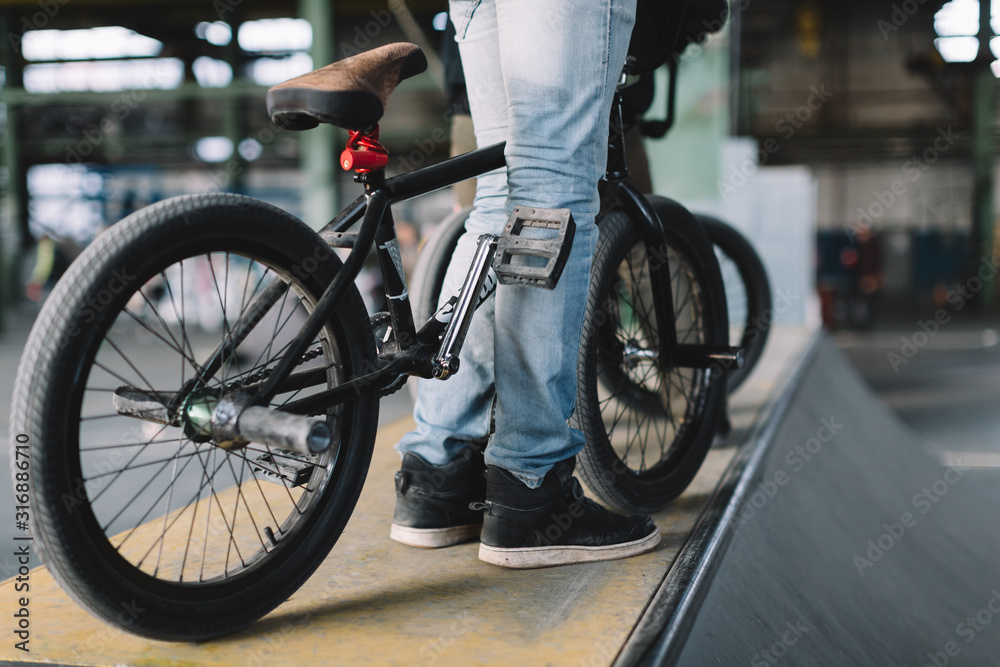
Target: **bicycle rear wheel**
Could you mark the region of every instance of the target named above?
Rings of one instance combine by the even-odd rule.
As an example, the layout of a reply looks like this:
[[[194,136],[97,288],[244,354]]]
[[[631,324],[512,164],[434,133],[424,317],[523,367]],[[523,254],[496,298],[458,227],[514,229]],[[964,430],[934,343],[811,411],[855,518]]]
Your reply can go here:
[[[587,441],[578,457],[581,477],[599,498],[620,512],[654,512],[663,508],[686,488],[704,460],[719,423],[725,400],[725,383],[718,381],[722,374],[711,369],[660,368],[656,313],[653,309],[650,266],[664,257],[661,249],[648,249],[637,227],[623,210],[613,209],[599,221],[600,236],[595,256],[581,343],[576,417]],[[728,338],[721,280],[705,234],[680,206],[657,196],[649,199],[663,222],[674,307],[673,315],[679,344],[725,345]]]
[[[732,393],[746,380],[759,360],[767,341],[773,316],[771,292],[766,271],[758,255],[748,240],[734,228],[722,221],[707,215],[695,214],[695,218],[704,228],[713,244],[725,287],[730,336],[729,345],[744,349],[745,362],[742,368],[729,372],[727,379],[728,392]]]
[[[232,194],[175,198],[144,209],[111,228],[86,250],[56,287],[33,328],[17,373],[10,434],[30,442],[32,528],[51,572],[69,594],[92,613],[131,632],[156,639],[193,641],[229,633],[258,619],[289,597],[313,572],[339,537],[357,500],[370,460],[378,414],[377,397],[364,395],[320,414],[334,434],[334,445],[320,455],[305,456],[254,443],[238,449],[223,449],[196,429],[200,406],[238,389],[252,393],[287,350],[288,326],[308,314],[342,265],[317,236],[293,216],[261,202]],[[300,367],[320,370],[326,381],[314,388],[277,394],[271,408],[370,371],[376,355],[370,324],[359,294],[352,287],[300,362]],[[200,390],[192,390],[192,378],[215,348],[231,340],[234,325],[274,279],[288,286],[255,329],[260,338],[240,346]],[[183,421],[177,426],[123,416],[112,406],[116,389],[124,385],[175,398]]]

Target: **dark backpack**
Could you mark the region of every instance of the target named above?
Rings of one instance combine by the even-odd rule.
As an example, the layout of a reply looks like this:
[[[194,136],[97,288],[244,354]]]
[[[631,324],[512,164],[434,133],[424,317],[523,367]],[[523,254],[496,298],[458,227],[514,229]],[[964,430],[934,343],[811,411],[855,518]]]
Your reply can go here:
[[[724,26],[729,16],[729,9],[727,0],[689,0],[682,22],[681,30],[675,50],[680,53],[689,43],[700,43],[710,34],[717,32]]]
[[[728,0],[689,0],[683,15],[680,28],[672,50],[663,48],[662,43],[670,21],[668,0],[638,0],[636,19],[629,48],[629,55],[642,62],[648,62],[650,69],[657,67],[671,59],[677,59],[690,44],[703,42],[708,35],[721,30],[729,16]],[[631,122],[641,116],[651,105],[654,94],[653,76],[644,76],[635,84],[622,91],[626,121]]]
[[[635,26],[630,43],[629,54],[643,62],[652,59],[652,66],[657,67],[671,57],[678,57],[689,44],[703,42],[707,36],[722,29],[728,19],[729,11],[727,0],[688,0],[672,51],[663,44],[663,40],[669,38],[672,7],[669,0],[638,0]]]

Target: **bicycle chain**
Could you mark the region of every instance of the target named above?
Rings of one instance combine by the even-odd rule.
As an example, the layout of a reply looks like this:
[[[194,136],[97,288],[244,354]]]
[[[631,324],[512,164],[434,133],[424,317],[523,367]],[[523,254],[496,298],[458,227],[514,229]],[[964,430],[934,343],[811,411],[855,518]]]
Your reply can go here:
[[[270,376],[274,369],[272,368],[263,368],[255,373],[252,373],[246,377],[224,385],[223,392],[227,394],[239,390],[246,386],[265,379]],[[381,389],[378,394],[379,398],[384,398],[392,395],[404,387],[408,376],[405,375],[384,389]],[[323,345],[317,345],[314,349],[307,351],[299,360],[299,364],[303,364],[314,359],[323,353]],[[319,412],[309,417],[314,417],[321,416],[326,413]]]
[[[234,381],[224,385],[224,389],[223,393],[227,394],[259,381],[268,378],[273,371],[273,368],[264,368],[259,371],[239,380]],[[302,355],[299,364],[307,362],[323,354],[323,350],[321,344],[314,349],[308,351]]]
[[[224,393],[227,394],[241,389],[246,386],[265,379],[273,372],[273,368],[264,368],[259,371],[239,380],[224,385]],[[379,391],[379,397],[383,398],[398,392],[406,383],[408,376],[402,376],[398,381]],[[298,364],[305,363],[323,354],[323,349],[321,345],[304,353]],[[317,413],[309,416],[321,416],[325,413]]]

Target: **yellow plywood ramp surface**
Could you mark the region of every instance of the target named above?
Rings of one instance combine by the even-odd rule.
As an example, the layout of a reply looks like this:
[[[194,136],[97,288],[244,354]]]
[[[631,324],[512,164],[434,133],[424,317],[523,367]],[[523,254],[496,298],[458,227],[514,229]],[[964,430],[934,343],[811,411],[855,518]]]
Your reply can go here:
[[[194,645],[145,640],[97,620],[67,597],[44,568],[31,572],[31,653],[15,650],[10,640],[0,647],[0,660],[50,662],[77,665],[320,665],[396,664],[418,665],[466,663],[607,665],[611,662],[686,537],[726,455],[718,454],[674,510],[656,518],[665,539],[657,552],[626,560],[530,571],[507,570],[477,560],[478,542],[437,550],[416,549],[392,542],[388,537],[394,501],[393,477],[399,458],[391,446],[412,423],[407,419],[381,431],[368,481],[350,525],[322,566],[293,598],[247,630],[219,640]],[[15,580],[0,586],[4,618],[16,612]]]

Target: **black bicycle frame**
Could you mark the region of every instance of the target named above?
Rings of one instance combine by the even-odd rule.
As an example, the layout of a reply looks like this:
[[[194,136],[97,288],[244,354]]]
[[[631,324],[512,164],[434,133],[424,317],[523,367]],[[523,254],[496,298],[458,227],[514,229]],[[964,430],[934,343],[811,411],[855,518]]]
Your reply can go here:
[[[406,373],[430,377],[429,359],[436,346],[419,338],[413,317],[390,204],[426,194],[505,166],[503,143],[470,152],[418,170],[386,179],[383,170],[374,170],[357,176],[365,191],[318,232],[328,246],[352,249],[334,280],[327,286],[309,317],[267,379],[242,388],[253,393],[255,405],[267,405],[277,393],[321,384],[325,378],[324,368],[293,372],[309,345],[333,314],[341,298],[358,277],[372,248],[376,247],[397,349],[384,365],[340,385],[284,405],[282,411],[298,414],[312,414],[365,392],[387,388]],[[663,373],[673,366],[707,366],[715,350],[707,346],[677,345],[674,318],[670,263],[666,252],[659,252],[650,266],[656,320],[661,347],[657,362]],[[627,177],[620,112],[616,103],[609,146],[609,177],[612,204],[625,208],[631,219],[640,222],[640,231],[649,248],[666,249],[662,221],[645,199],[623,180]],[[231,329],[230,336],[216,349],[197,375],[189,381],[186,390],[204,386],[269,310],[286,292],[289,284],[278,277],[268,285]],[[357,231],[348,231],[360,223]]]
[[[419,345],[390,207],[392,203],[416,197],[505,166],[504,147],[502,143],[467,153],[421,170],[385,179],[382,169],[360,175],[365,192],[319,231],[321,236],[331,246],[352,248],[342,268],[327,287],[307,320],[267,379],[255,387],[254,405],[266,405],[282,388],[310,386],[322,379],[315,370],[292,373],[308,346],[333,314],[340,299],[359,274],[372,247],[377,246],[393,329],[402,354],[382,368],[334,388],[284,406],[283,411],[305,414],[357,394],[364,389],[388,387],[399,374],[422,371],[420,356],[404,352]],[[250,306],[246,315],[233,326],[230,337],[215,350],[204,367],[188,384],[203,387],[270,308],[282,297],[288,286],[282,279],[275,279]],[[347,232],[360,221],[357,233]]]

